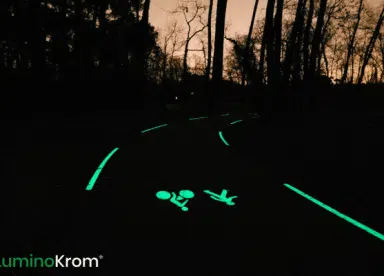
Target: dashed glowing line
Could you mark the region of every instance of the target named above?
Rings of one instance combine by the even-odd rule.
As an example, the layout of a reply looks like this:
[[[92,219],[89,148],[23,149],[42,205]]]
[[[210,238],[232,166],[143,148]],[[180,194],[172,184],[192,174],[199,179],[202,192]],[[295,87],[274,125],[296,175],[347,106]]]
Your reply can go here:
[[[167,126],[169,124],[164,124],[162,125],[161,125],[148,129],[141,131],[141,133],[143,133],[156,129]]]
[[[376,231],[351,218],[330,207],[310,196],[301,191],[294,187],[288,184],[283,185],[300,195],[316,204],[321,207],[352,224],[357,227],[367,232],[384,241],[384,235],[379,233]]]
[[[93,189],[95,183],[99,175],[107,162],[111,157],[119,148],[115,148],[102,162],[95,172],[90,181],[86,189],[87,190],[89,191]]]
[[[239,120],[235,121],[231,123],[232,125],[243,121],[244,120]]]
[[[229,113],[225,114],[220,115],[222,116],[229,116],[231,114]]]
[[[209,117],[197,117],[195,118],[191,118],[188,120],[194,120],[205,119]]]
[[[222,131],[219,131],[219,136],[222,141],[226,146],[230,146],[224,138],[222,134]]]

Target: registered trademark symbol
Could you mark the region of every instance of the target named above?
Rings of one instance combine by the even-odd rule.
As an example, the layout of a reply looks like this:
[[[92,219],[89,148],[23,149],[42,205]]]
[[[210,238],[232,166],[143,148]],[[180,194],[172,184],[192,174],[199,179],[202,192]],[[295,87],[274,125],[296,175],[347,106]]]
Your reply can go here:
[[[103,255],[101,255],[100,254],[99,259],[103,259]]]

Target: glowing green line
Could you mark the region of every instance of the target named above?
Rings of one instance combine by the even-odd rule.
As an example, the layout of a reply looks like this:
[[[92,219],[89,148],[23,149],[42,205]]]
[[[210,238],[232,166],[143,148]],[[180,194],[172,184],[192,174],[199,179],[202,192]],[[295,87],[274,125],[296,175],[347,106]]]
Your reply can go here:
[[[229,116],[231,114],[229,113],[225,114],[220,115],[222,116]]]
[[[219,135],[221,140],[222,140],[225,145],[230,146],[224,138],[222,134],[222,131],[219,131]]]
[[[232,125],[243,121],[244,120],[239,120],[235,121],[231,123]]]
[[[141,131],[141,133],[143,133],[156,129],[167,126],[169,124],[164,124],[162,125],[161,125],[148,129]]]
[[[283,185],[295,192],[307,199],[337,216],[343,219],[357,227],[369,233],[382,240],[384,240],[384,235],[383,235],[372,229],[353,219],[328,206],[321,202],[308,195],[294,187],[288,184]]]
[[[188,120],[192,120],[205,119],[209,117],[198,117],[196,118],[191,118]]]
[[[107,162],[111,157],[119,148],[115,148],[102,162],[95,172],[90,181],[87,187],[85,189],[89,191],[92,190],[95,183],[99,175]]]

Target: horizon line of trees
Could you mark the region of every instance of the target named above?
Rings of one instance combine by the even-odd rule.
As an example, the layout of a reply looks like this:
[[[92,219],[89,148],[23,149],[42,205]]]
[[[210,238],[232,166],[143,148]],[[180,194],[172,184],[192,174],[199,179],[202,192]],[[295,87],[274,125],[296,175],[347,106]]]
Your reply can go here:
[[[259,0],[255,0],[247,35],[227,36],[228,24],[226,20],[227,0],[180,0],[171,14],[182,17],[183,21],[174,21],[164,30],[159,33],[149,22],[151,0],[60,0],[42,1],[38,0],[20,1],[3,0],[0,4],[0,60],[0,72],[3,79],[60,80],[110,80],[117,79],[144,83],[149,82],[160,84],[168,82],[183,82],[193,75],[201,75],[217,84],[224,78],[245,86],[256,84],[294,84],[324,75],[339,83],[384,83],[384,6],[376,11],[363,0],[268,0],[265,11],[259,9]],[[228,54],[224,55],[225,40],[231,44]],[[201,45],[197,49],[191,47]]]

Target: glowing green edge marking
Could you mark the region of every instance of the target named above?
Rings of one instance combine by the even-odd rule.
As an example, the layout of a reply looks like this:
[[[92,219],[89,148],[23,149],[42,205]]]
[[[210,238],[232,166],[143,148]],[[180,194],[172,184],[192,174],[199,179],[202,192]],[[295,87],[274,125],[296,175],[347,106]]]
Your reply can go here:
[[[95,172],[90,181],[86,189],[87,190],[89,191],[93,189],[95,183],[99,175],[107,162],[111,157],[119,148],[115,148],[102,162]]]
[[[294,187],[288,184],[283,185],[300,195],[316,204],[321,207],[352,224],[355,226],[384,241],[384,235],[383,235],[372,229],[353,219],[345,215],[330,207],[310,196],[301,191]]]
[[[231,114],[229,113],[225,114],[220,115],[222,116],[229,116]]]
[[[209,117],[198,117],[196,118],[191,118],[188,120],[192,120],[205,119]]]
[[[148,129],[141,131],[141,133],[143,133],[156,129],[167,126],[169,124],[164,124],[162,125],[161,125]]]
[[[232,125],[243,121],[244,120],[239,120],[235,121],[231,123]]]
[[[230,146],[224,138],[222,134],[222,131],[219,131],[219,135],[221,140],[222,140],[225,145]]]

